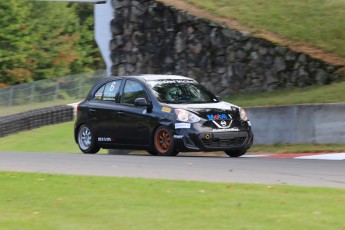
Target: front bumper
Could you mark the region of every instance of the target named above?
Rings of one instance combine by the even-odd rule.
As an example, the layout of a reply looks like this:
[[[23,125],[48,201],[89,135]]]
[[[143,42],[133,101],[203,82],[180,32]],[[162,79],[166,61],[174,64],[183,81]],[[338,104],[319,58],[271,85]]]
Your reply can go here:
[[[189,129],[176,129],[174,135],[175,149],[180,152],[203,151],[224,151],[245,149],[249,149],[253,142],[253,134],[250,127],[245,128],[217,129],[205,128],[201,127],[194,123]]]

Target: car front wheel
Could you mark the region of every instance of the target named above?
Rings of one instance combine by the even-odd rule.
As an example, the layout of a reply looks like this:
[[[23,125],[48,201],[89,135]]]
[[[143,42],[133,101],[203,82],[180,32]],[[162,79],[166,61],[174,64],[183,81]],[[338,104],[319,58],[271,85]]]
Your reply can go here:
[[[78,143],[80,150],[84,153],[92,154],[97,153],[100,149],[101,148],[97,146],[95,142],[95,138],[93,133],[91,129],[86,125],[83,125],[79,128],[78,133]]]
[[[159,126],[161,127],[158,127],[154,134],[153,147],[153,149],[148,151],[149,153],[153,155],[168,156],[175,156],[179,153],[174,149],[174,143],[173,136],[171,131],[168,127],[164,126]]]
[[[231,157],[238,157],[244,155],[247,151],[247,149],[241,149],[243,150],[229,151],[225,151],[226,154]]]

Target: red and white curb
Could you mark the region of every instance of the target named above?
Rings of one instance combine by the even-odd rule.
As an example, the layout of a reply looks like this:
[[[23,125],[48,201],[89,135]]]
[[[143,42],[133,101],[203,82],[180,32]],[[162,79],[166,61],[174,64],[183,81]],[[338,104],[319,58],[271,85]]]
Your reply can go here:
[[[308,159],[327,160],[345,160],[345,153],[303,153],[299,154],[298,153],[294,154],[262,154],[258,155],[251,154],[247,154],[241,157],[243,157],[252,158],[250,157],[257,158],[268,158],[287,159]]]

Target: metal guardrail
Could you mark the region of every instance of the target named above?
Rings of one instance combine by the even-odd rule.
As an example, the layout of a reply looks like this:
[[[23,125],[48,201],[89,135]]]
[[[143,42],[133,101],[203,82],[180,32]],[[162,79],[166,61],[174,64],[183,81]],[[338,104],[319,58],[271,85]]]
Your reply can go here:
[[[255,144],[345,144],[345,103],[330,103],[328,104],[308,104],[294,105],[263,107],[257,107],[245,108],[252,124]]]
[[[57,124],[63,122],[72,121],[74,117],[73,112],[73,107],[66,105],[62,105],[60,106],[56,106],[47,108],[32,110],[25,112],[7,116],[0,117],[0,137],[2,137],[22,131],[29,130],[47,125]]]

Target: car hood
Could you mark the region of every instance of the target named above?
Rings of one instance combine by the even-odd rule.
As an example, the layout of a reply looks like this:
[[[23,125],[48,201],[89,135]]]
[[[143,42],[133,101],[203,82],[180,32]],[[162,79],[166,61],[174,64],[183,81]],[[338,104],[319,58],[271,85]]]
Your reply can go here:
[[[177,109],[182,109],[187,110],[196,114],[200,117],[201,117],[208,120],[222,120],[231,119],[238,115],[238,113],[239,107],[230,103],[226,102],[219,102],[215,103],[211,103],[193,104],[169,104],[169,107],[170,106]]]

